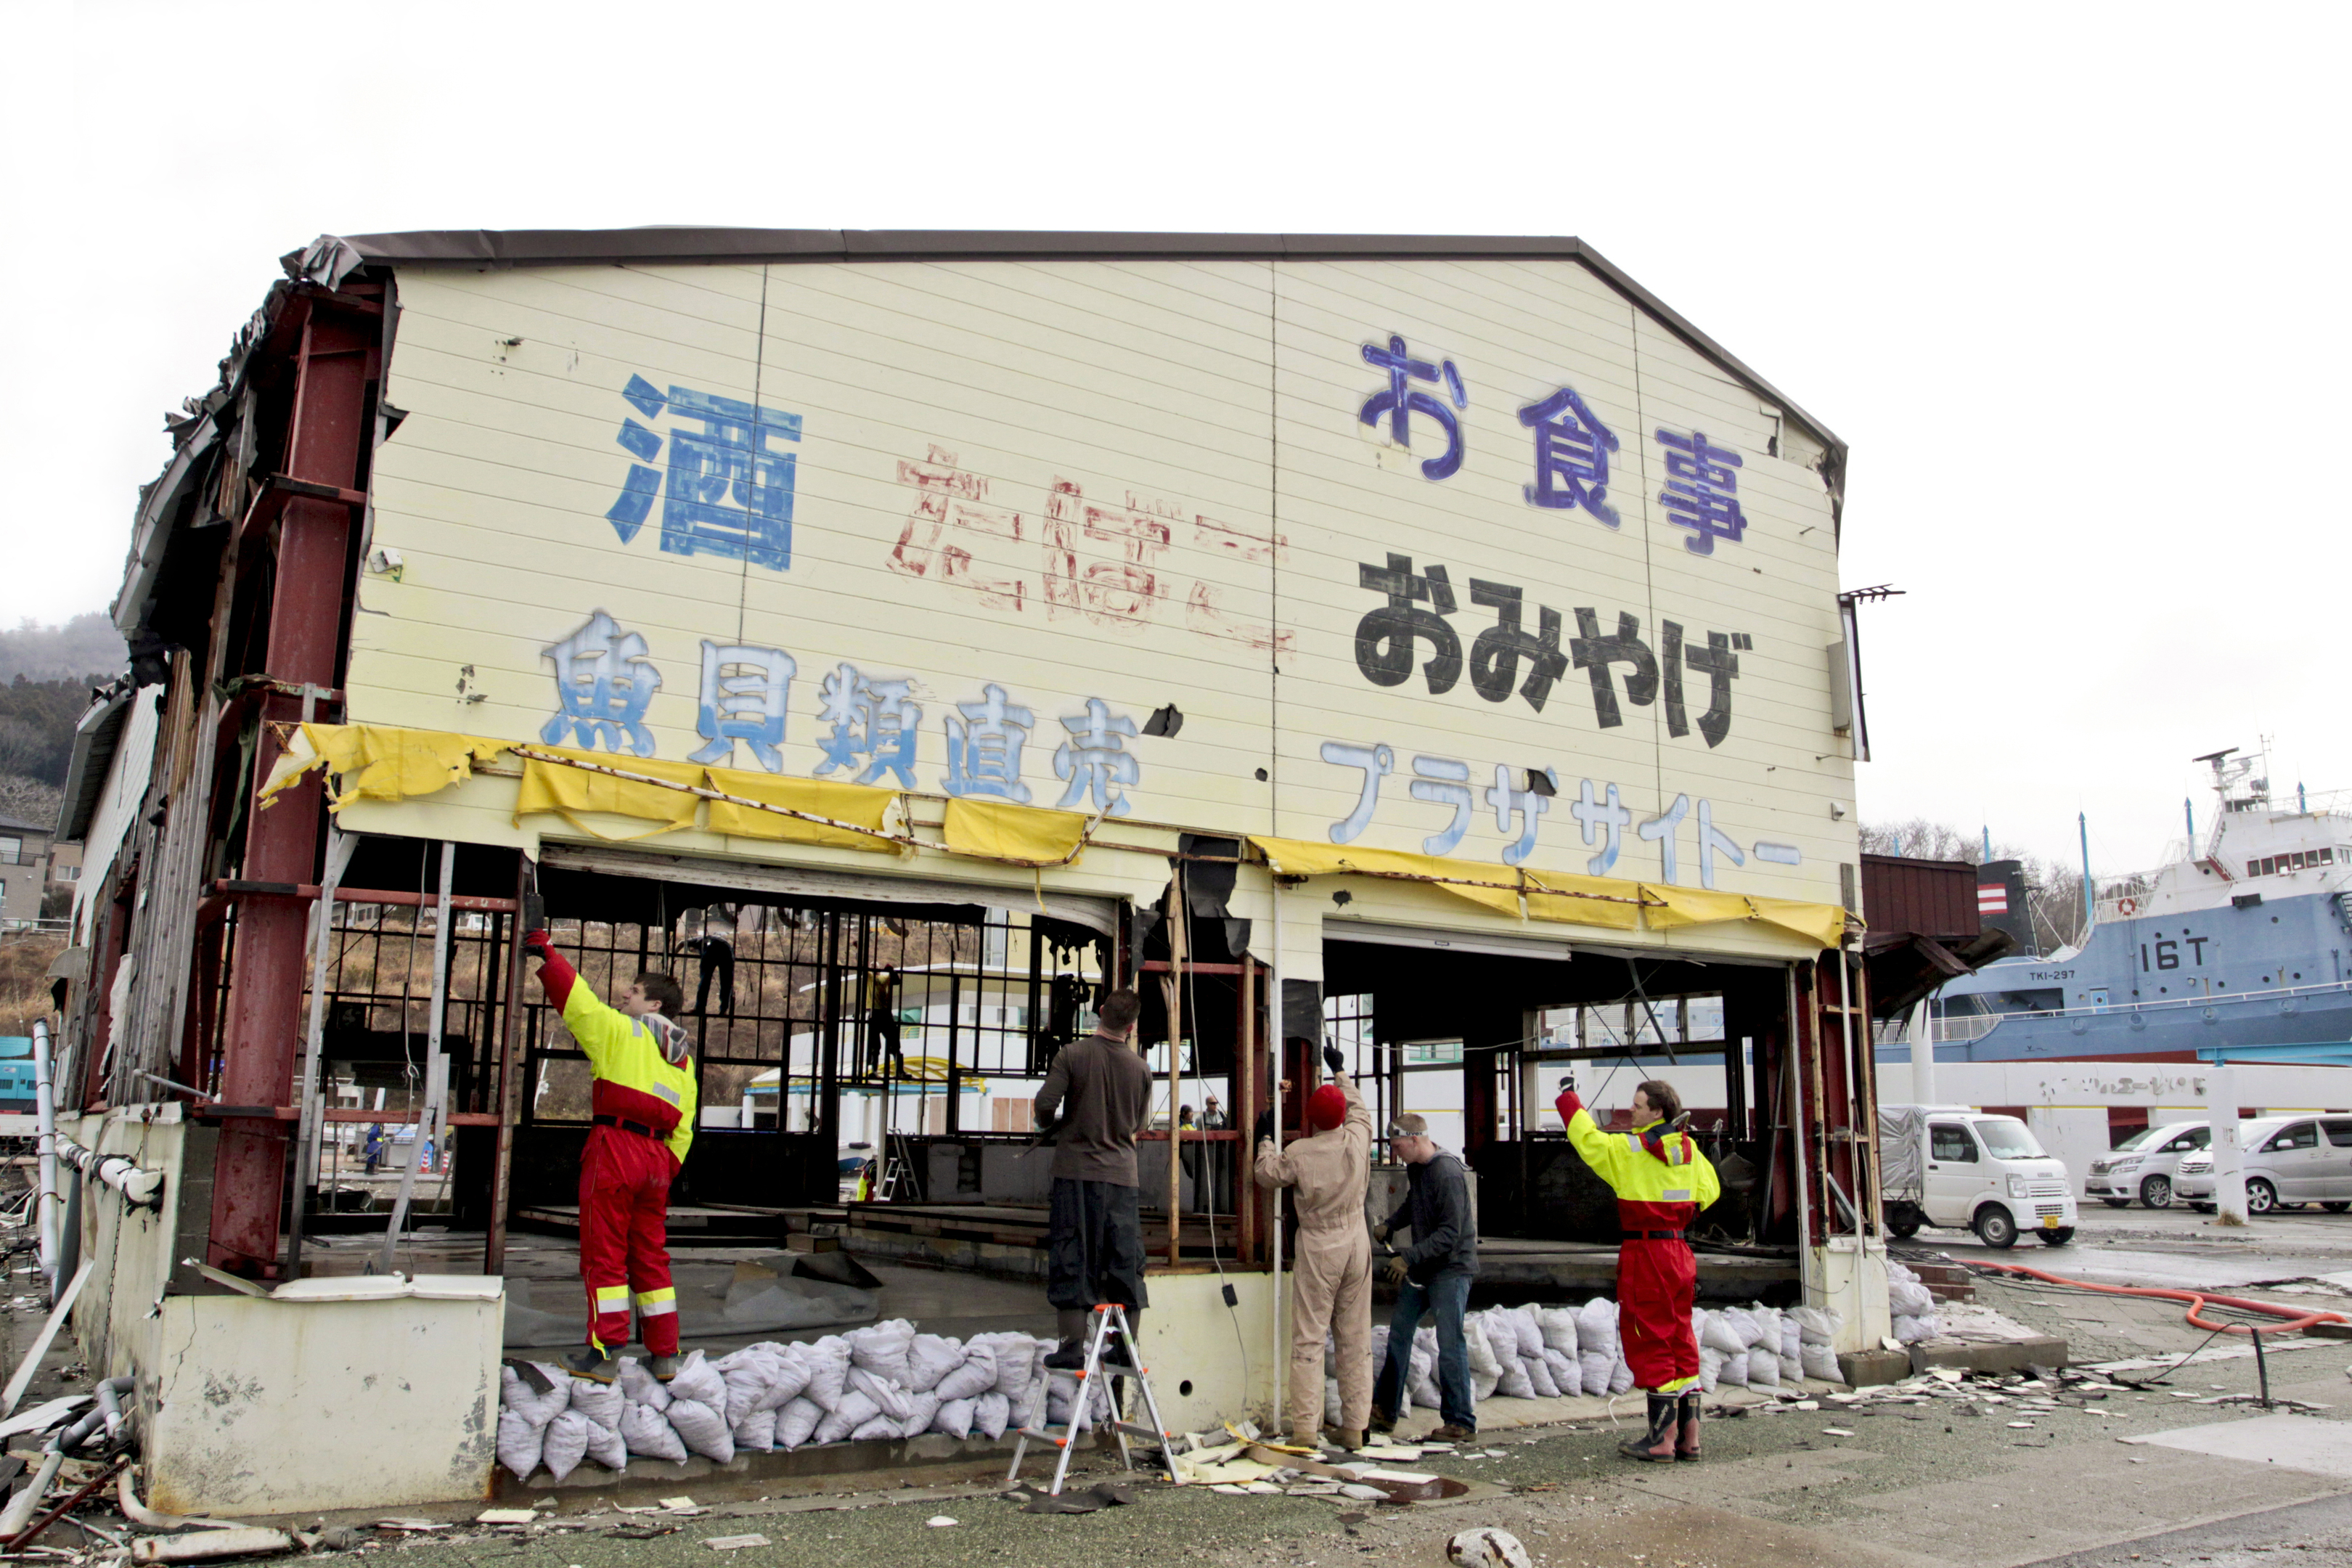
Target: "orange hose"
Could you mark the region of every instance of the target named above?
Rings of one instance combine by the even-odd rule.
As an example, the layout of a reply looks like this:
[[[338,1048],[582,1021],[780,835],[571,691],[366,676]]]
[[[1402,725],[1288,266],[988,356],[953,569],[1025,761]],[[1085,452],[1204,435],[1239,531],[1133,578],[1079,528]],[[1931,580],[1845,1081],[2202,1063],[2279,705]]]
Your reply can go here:
[[[2022,1276],[2046,1282],[2095,1292],[2189,1302],[2185,1321],[2194,1327],[2210,1331],[2252,1334],[2253,1325],[2213,1322],[2200,1317],[2200,1309],[2210,1304],[2283,1319],[2274,1332],[2295,1332],[2319,1322],[2350,1322],[2344,1313],[2326,1310],[2299,1313],[2295,1309],[2210,1293],[2169,1289],[2118,1287],[2068,1279],[2020,1265],[1986,1262],[1971,1264],[1978,1268]]]

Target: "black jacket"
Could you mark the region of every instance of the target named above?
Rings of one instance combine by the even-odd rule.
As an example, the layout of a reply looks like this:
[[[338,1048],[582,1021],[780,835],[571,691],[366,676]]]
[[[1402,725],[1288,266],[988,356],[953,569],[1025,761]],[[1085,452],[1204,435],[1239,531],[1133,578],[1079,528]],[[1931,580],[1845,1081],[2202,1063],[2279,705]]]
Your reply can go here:
[[[1441,1151],[1430,1162],[1408,1166],[1409,1186],[1406,1200],[1386,1222],[1391,1232],[1409,1227],[1413,1242],[1402,1250],[1412,1281],[1423,1285],[1442,1273],[1476,1274],[1476,1232],[1471,1211],[1465,1169],[1456,1155]]]

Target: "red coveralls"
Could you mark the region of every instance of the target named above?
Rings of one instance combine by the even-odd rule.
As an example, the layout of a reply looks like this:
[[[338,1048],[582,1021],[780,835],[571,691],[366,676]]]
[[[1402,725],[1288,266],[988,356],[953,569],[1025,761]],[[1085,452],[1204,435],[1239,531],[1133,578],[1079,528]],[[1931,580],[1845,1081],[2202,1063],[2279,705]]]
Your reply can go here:
[[[1696,1385],[1701,1366],[1690,1320],[1696,1287],[1696,1261],[1682,1235],[1688,1225],[1720,1194],[1719,1179],[1688,1135],[1665,1131],[1660,1121],[1622,1135],[1604,1133],[1571,1089],[1561,1092],[1555,1105],[1580,1157],[1616,1194],[1621,1231],[1619,1321],[1623,1353],[1640,1388],[1673,1395]]]
[[[683,1027],[656,1014],[633,1019],[600,1002],[562,956],[547,948],[539,980],[594,1071],[592,1128],[582,1162],[580,1190],[582,1273],[589,1301],[591,1345],[615,1352],[631,1339],[631,1291],[646,1351],[654,1356],[676,1355],[680,1336],[666,1238],[666,1211],[670,1184],[691,1142],[698,1091]]]

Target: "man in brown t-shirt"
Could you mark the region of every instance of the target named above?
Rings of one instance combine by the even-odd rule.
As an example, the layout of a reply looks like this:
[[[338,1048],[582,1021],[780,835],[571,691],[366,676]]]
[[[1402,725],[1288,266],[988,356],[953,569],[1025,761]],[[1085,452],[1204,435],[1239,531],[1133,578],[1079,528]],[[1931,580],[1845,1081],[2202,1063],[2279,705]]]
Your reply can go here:
[[[1129,1044],[1141,1005],[1135,990],[1112,990],[1099,1005],[1095,1033],[1058,1052],[1034,1105],[1040,1127],[1057,1122],[1049,1216],[1048,1301],[1056,1309],[1061,1347],[1046,1358],[1047,1366],[1066,1370],[1083,1365],[1090,1309],[1111,1301],[1124,1307],[1131,1328],[1146,1304],[1135,1142],[1150,1117],[1151,1089],[1149,1067]]]

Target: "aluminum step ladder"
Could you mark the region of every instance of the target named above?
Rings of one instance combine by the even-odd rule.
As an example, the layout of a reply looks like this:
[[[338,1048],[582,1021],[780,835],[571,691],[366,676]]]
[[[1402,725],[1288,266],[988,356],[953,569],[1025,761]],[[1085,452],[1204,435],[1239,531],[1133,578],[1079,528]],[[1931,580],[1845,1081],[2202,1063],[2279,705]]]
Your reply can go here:
[[[1045,1417],[1045,1390],[1040,1389],[1031,1422],[1021,1426],[1007,1483],[1017,1482],[1029,1440],[1053,1444],[1059,1451],[1047,1495],[1058,1496],[1064,1488],[1074,1444],[1087,1431],[1098,1426],[1110,1431],[1117,1440],[1123,1468],[1133,1468],[1130,1437],[1159,1444],[1161,1463],[1171,1484],[1184,1484],[1174,1465],[1174,1436],[1163,1428],[1149,1377],[1132,1337],[1124,1309],[1114,1303],[1094,1306],[1085,1363],[1076,1373],[1069,1420],[1057,1434]],[[1118,1387],[1121,1380],[1132,1382],[1140,1393],[1150,1427],[1122,1420]],[[1098,1424],[1092,1420],[1091,1389],[1105,1376],[1112,1379],[1112,1418]],[[1124,1360],[1105,1360],[1115,1332]]]

